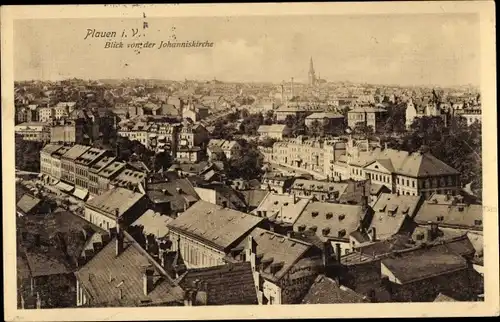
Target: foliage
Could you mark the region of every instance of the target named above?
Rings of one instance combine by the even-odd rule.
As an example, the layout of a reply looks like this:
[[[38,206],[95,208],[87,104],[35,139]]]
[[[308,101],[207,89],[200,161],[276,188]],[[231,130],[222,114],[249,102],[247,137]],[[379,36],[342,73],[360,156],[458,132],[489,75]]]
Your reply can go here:
[[[453,118],[445,128],[444,120],[440,117],[423,117],[415,120],[411,126],[410,131],[404,134],[399,138],[385,139],[389,147],[405,150],[411,152],[419,150],[424,145],[428,147],[430,153],[434,156],[457,170],[461,173],[461,180],[463,185],[472,182],[472,187],[475,193],[481,196],[482,190],[482,164],[481,155],[482,151],[481,140],[482,136],[481,129],[481,124],[475,123],[469,126],[463,118]]]
[[[276,141],[277,143],[277,140],[273,138],[267,137],[260,141],[259,144],[260,146],[269,148],[273,146]]]
[[[238,178],[242,178],[248,180],[258,178],[262,174],[263,158],[255,142],[248,142],[245,140],[237,140],[241,146],[241,151],[240,156],[241,157],[229,160],[228,169],[228,178],[233,179]]]
[[[34,172],[40,172],[40,151],[43,147],[43,143],[39,142],[23,140],[22,136],[16,134],[15,139],[15,166],[20,170]]]
[[[261,113],[257,113],[255,114],[249,114],[243,119],[242,126],[242,130],[244,134],[251,135],[257,135],[258,133],[257,131],[260,126],[264,123],[264,118],[262,114]]]
[[[284,122],[291,130],[292,137],[293,136],[303,135],[307,133],[306,132],[305,120],[306,116],[302,115],[297,116],[291,115],[287,115],[287,116]]]

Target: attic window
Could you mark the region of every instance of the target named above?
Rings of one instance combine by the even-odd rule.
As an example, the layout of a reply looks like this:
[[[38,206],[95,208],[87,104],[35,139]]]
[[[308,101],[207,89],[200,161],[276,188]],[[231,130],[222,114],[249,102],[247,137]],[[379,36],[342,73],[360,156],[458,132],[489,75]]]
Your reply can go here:
[[[346,230],[344,229],[340,230],[338,232],[338,237],[340,237],[340,238],[345,236],[346,234]]]
[[[464,211],[464,207],[463,206],[459,206],[458,209],[458,211],[463,212]]]
[[[331,219],[333,217],[333,213],[330,212],[326,214],[326,218],[329,219]]]
[[[330,232],[330,228],[328,227],[326,227],[322,229],[322,232],[323,236],[327,236]]]
[[[444,216],[437,216],[437,221],[443,221],[444,220]]]
[[[340,214],[338,218],[340,222],[341,221],[344,219],[345,219],[345,214]]]
[[[385,212],[386,206],[387,205],[382,205],[384,206],[379,207],[378,211],[381,212]]]
[[[332,191],[334,190],[334,187],[329,187],[329,190]]]
[[[311,231],[316,232],[317,230],[317,226],[313,226],[309,228],[310,230]]]
[[[313,211],[312,213],[312,217],[314,217],[318,216],[319,213],[317,211]]]
[[[482,224],[482,220],[475,220],[474,223],[474,225],[479,226],[483,225]]]
[[[419,240],[423,240],[424,238],[424,234],[422,233],[420,233],[416,235],[416,239]]]
[[[304,225],[299,225],[298,228],[299,231],[304,231],[306,228],[306,226]]]
[[[274,205],[278,205],[279,202],[278,201],[274,201]]]
[[[286,202],[285,201],[284,206],[288,206],[288,204],[290,203]]]

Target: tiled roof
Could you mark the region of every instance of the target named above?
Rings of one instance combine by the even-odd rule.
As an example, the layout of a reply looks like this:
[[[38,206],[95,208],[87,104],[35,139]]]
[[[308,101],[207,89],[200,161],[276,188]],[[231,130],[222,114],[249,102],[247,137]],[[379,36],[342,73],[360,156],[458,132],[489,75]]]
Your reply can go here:
[[[269,218],[276,215],[276,221],[286,223],[293,224],[304,210],[309,202],[310,198],[297,197],[292,195],[286,194],[280,194],[269,192],[258,206],[252,213],[258,214],[259,211],[266,211],[265,216]]]
[[[374,213],[369,228],[375,228],[377,239],[385,239],[399,232],[406,218],[411,218],[420,205],[421,201],[421,196],[399,195],[384,193],[382,193],[373,206]]]
[[[71,147],[62,157],[63,158],[71,160],[75,160],[76,159],[87,151],[87,150],[91,148],[88,146],[79,145],[75,145]]]
[[[105,193],[87,201],[85,205],[99,210],[105,213],[110,217],[115,218],[115,210],[118,209],[119,216],[121,216],[134,205],[142,199],[146,197],[139,193],[126,189],[118,187],[108,191]]]
[[[445,274],[460,270],[466,269],[467,265],[466,260],[461,256],[456,254],[444,247],[433,247],[429,249],[424,248],[409,252],[397,254],[382,260],[382,264],[386,266],[389,270],[401,284],[404,284]]]
[[[368,302],[364,296],[350,289],[343,286],[339,286],[334,280],[323,275],[319,275],[314,282],[306,295],[302,301],[302,304],[324,304],[347,303],[361,303]]]
[[[266,277],[277,280],[281,279],[298,260],[302,258],[305,254],[313,245],[298,239],[292,238],[285,236],[259,228],[255,228],[251,233],[252,238],[256,244],[256,255],[262,255],[260,261],[261,263],[272,259],[272,263],[264,267],[262,273]],[[280,267],[273,275],[270,270],[272,264],[281,264]]]
[[[150,209],[149,209],[139,217],[136,221],[131,224],[131,226],[138,226],[143,227],[143,233],[147,235],[152,234],[156,236],[157,238],[164,237],[168,234],[168,230],[167,226],[169,222],[170,222],[174,219],[166,215],[163,215]]]
[[[263,218],[247,214],[200,200],[193,205],[186,211],[168,225],[170,229],[174,229],[209,244],[221,249],[225,249],[231,245],[261,222]]]
[[[53,275],[68,274],[72,273],[71,264],[65,260],[64,254],[59,250],[54,248],[46,249],[32,249],[25,252],[26,259],[29,267],[30,272],[32,277],[46,276]]]
[[[314,230],[317,236],[323,239],[333,238],[348,239],[349,234],[357,229],[364,216],[364,213],[362,207],[358,205],[349,205],[314,201],[310,201],[302,213],[294,224],[294,231],[310,230]]]
[[[258,304],[257,299],[257,295],[253,277],[252,268],[250,262],[244,262],[242,263],[231,263],[220,266],[193,269],[189,270],[179,283],[184,288],[190,288],[194,287],[195,282],[206,283],[207,301],[207,305],[230,305],[253,304]]]
[[[95,305],[118,306],[128,306],[157,305],[181,302],[183,298],[183,290],[173,282],[166,272],[147,254],[130,235],[124,232],[124,249],[117,257],[115,248],[116,237],[109,243],[85,265],[75,273],[79,282],[88,293],[91,303]],[[145,296],[143,289],[143,269],[148,266],[154,268],[154,281],[152,290]]]
[[[460,228],[466,228],[476,230],[483,230],[483,225],[482,221],[483,215],[483,210],[481,205],[475,205],[457,204],[453,205],[435,204],[432,202],[426,201],[417,213],[414,219],[417,224],[426,224],[430,222],[439,223],[439,225]]]
[[[65,153],[69,151],[71,147],[67,146],[62,146],[61,148],[52,153],[52,156],[55,157],[62,157]]]
[[[24,194],[17,203],[16,207],[24,213],[26,214],[28,213],[41,203],[41,200],[35,197],[28,194]]]
[[[166,181],[167,182],[149,183],[147,185],[147,195],[150,200],[154,203],[159,203],[170,202],[170,206],[172,210],[177,211],[183,211],[185,207],[186,203],[186,197],[188,196],[198,201],[199,197],[189,180],[184,178],[175,179]]]
[[[257,131],[259,132],[257,133],[262,133],[277,132],[282,133],[287,127],[286,125],[282,124],[273,124],[271,125],[260,125]]]

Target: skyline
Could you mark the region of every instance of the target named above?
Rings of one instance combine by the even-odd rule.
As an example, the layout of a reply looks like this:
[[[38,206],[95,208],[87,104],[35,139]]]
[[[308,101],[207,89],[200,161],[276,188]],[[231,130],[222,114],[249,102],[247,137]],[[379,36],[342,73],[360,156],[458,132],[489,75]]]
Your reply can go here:
[[[306,83],[310,56],[314,61],[316,75],[330,82],[348,82],[386,85],[451,87],[471,85],[479,87],[479,17],[471,14],[420,14],[416,15],[338,16],[288,16],[162,18],[148,18],[148,29],[142,29],[144,19],[69,19],[16,21],[14,31],[14,72],[15,80],[56,80],[72,78],[93,79],[153,79],[181,81],[185,79],[207,80],[216,79],[226,82],[289,82],[292,76],[297,83]],[[124,29],[139,28],[145,31],[142,39],[158,43],[162,41],[207,41],[215,43],[212,48],[183,48],[143,49],[138,53],[132,49],[104,49],[104,43],[109,39],[97,38],[83,40],[89,28],[99,31],[116,31],[118,35]]]

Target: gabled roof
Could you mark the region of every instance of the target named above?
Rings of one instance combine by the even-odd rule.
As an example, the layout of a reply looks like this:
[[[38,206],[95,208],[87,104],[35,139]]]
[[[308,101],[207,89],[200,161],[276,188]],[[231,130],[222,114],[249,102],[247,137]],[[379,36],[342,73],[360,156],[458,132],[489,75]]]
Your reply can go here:
[[[50,155],[51,154],[55,152],[60,149],[60,148],[64,146],[59,144],[54,144],[48,143],[50,144],[45,145],[41,151],[42,152],[43,152]]]
[[[261,263],[272,259],[272,263],[276,264],[281,263],[280,269],[273,274],[271,273],[270,268],[272,264],[265,266],[261,272],[265,278],[266,277],[276,280],[278,280],[285,276],[288,271],[301,259],[312,246],[313,245],[298,239],[291,238],[260,228],[256,228],[250,233],[256,245],[256,254],[262,254]]]
[[[183,301],[183,291],[154,260],[128,233],[124,232],[124,249],[117,257],[115,248],[116,237],[109,243],[75,274],[80,284],[85,290],[93,305],[120,306],[162,305],[177,303]],[[146,296],[143,290],[143,269],[148,266],[154,268],[154,287]],[[118,296],[121,289],[121,298]]]
[[[366,297],[344,286],[340,286],[332,279],[323,275],[319,275],[311,286],[308,292],[302,300],[302,304],[324,304],[347,303],[364,303],[368,302]]]
[[[240,263],[229,263],[224,265],[202,268],[190,269],[183,277],[179,283],[183,288],[193,288],[196,281],[205,285],[207,294],[207,305],[231,305],[254,304],[258,304],[252,269],[250,262],[244,262]]]
[[[106,214],[111,218],[116,218],[116,210],[118,210],[118,215],[121,216],[133,206],[146,196],[145,195],[123,188],[119,187],[108,191],[101,195],[95,197],[91,199],[86,202],[86,207],[90,207],[98,210]]]
[[[180,232],[218,249],[225,250],[245,235],[252,229],[265,219],[243,213],[232,209],[226,208],[200,200],[193,205],[186,211],[168,225],[169,229]]]
[[[257,213],[260,211],[265,211],[268,218],[276,215],[275,220],[278,222],[293,224],[304,210],[308,203],[310,199],[309,198],[297,197],[292,195],[286,194],[280,194],[269,192],[264,198],[258,206],[253,212]]]
[[[173,218],[166,215],[161,214],[150,209],[149,209],[141,215],[136,221],[131,224],[131,226],[138,226],[143,228],[142,232],[146,235],[152,234],[157,238],[165,237],[168,233],[168,229],[167,224],[173,220]]]
[[[186,197],[194,198],[194,200],[199,200],[199,197],[189,180],[184,178],[178,178],[162,182],[152,183],[148,183],[147,186],[146,193],[151,202],[158,203],[170,202],[170,208],[175,211],[183,211],[187,203],[186,201]]]
[[[453,205],[439,204],[435,204],[431,201],[425,201],[417,213],[414,219],[417,224],[427,224],[430,222],[439,223],[439,225],[444,226],[477,230],[483,230],[483,210],[482,205],[477,205],[457,204]]]

